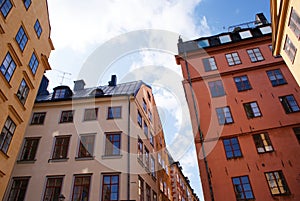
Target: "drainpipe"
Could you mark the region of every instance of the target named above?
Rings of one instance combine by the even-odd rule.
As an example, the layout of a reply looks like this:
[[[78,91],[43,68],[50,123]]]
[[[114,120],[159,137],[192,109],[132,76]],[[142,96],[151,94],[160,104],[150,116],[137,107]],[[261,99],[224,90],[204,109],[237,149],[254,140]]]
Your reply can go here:
[[[210,193],[211,201],[214,201],[214,197],[212,185],[208,164],[208,162],[206,158],[206,154],[204,146],[204,141],[203,134],[201,130],[200,122],[199,117],[197,106],[195,99],[195,95],[193,90],[192,88],[192,84],[191,77],[188,65],[187,58],[187,54],[185,50],[184,52],[184,56],[186,71],[187,69],[188,80],[191,96],[192,94],[193,105],[195,113],[197,124],[197,131],[199,132],[200,136],[201,149],[202,149],[204,159],[205,167],[207,175],[207,179],[208,179]]]
[[[127,173],[128,171],[127,176],[127,200],[129,201],[130,199],[130,153],[131,155],[130,150],[130,118],[131,120],[130,111],[130,95],[127,96],[128,100],[128,120],[127,118],[128,123],[127,138],[127,156],[128,154],[127,161]]]

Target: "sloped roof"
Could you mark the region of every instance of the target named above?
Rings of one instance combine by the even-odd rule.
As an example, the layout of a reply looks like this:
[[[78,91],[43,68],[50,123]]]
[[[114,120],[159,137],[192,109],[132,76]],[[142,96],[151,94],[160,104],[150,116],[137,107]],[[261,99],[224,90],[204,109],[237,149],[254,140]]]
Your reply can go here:
[[[137,92],[138,92],[142,85],[146,85],[146,86],[151,88],[151,87],[143,82],[144,81],[138,80],[140,81],[135,81],[124,83],[118,84],[115,86],[110,86],[108,85],[95,87],[87,88],[80,90],[72,91],[73,95],[69,97],[56,99],[53,99],[53,92],[48,95],[41,95],[36,97],[36,102],[37,102],[60,101],[74,99],[88,98],[97,97],[118,96],[131,95],[136,96]],[[97,90],[103,92],[103,93],[94,95],[95,90]]]

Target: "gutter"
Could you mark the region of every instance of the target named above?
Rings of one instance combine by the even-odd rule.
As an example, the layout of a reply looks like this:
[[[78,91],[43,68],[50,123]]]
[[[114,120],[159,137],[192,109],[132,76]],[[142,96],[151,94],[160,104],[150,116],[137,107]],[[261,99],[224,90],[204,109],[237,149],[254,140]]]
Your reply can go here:
[[[127,160],[127,200],[129,201],[130,199],[130,109],[131,111],[130,102],[130,95],[127,96],[128,100],[128,117],[127,121],[128,125],[127,136],[127,155],[128,153]]]

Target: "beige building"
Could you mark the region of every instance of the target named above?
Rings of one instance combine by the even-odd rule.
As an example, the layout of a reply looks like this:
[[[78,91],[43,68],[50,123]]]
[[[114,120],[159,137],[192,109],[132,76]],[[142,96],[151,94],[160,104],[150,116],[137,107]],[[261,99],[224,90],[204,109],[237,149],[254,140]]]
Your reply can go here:
[[[300,52],[299,54],[300,44],[300,1],[296,0],[271,0],[271,9],[272,31],[272,40],[273,52],[274,56],[281,55],[295,78],[299,86],[300,84],[300,72],[299,68],[300,62]]]
[[[73,90],[66,86],[55,87],[52,95],[46,91],[47,85],[42,85],[41,95],[37,97],[19,156],[6,191],[4,200],[25,200],[29,201],[36,200],[57,200],[59,196],[64,197],[68,200],[88,200],[92,201],[99,200],[137,200],[154,201],[161,200],[164,192],[159,190],[159,173],[168,171],[168,167],[160,170],[159,161],[165,157],[165,143],[161,125],[151,87],[140,81],[119,84],[115,83],[117,78],[113,75],[109,85],[90,88],[84,88],[84,81],[75,81],[75,85]]]
[[[0,67],[1,71],[0,76],[0,109],[1,113],[0,120],[0,128],[1,132],[0,137],[0,200],[2,200],[3,195],[10,177],[11,172],[22,142],[24,134],[31,112],[40,82],[45,71],[50,69],[48,58],[53,47],[50,37],[50,30],[47,1],[43,0],[37,0],[33,1],[29,0],[18,1],[14,0],[0,0]]]

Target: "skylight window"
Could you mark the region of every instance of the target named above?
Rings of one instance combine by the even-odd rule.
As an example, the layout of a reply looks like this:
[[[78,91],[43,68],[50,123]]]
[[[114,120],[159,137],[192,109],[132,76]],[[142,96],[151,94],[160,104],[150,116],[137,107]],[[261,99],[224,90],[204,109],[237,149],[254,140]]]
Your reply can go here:
[[[261,27],[260,30],[262,33],[263,34],[268,34],[272,32],[272,30],[270,26],[265,26],[267,27]]]
[[[240,35],[242,39],[244,39],[252,37],[252,35],[250,31],[248,29],[247,31],[243,31],[239,32]]]
[[[206,39],[198,41],[198,46],[199,48],[208,47],[209,45],[208,39]]]
[[[229,35],[224,35],[219,37],[221,43],[226,43],[231,42],[231,39]]]

